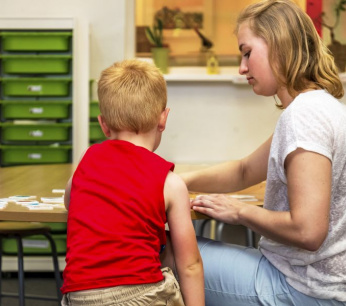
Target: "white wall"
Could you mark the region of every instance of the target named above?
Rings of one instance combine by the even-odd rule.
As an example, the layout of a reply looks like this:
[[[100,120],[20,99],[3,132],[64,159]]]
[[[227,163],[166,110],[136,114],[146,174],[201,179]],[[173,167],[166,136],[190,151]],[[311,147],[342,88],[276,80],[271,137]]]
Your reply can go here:
[[[273,98],[256,96],[249,85],[239,85],[228,82],[168,82],[168,105],[171,109],[168,119],[166,130],[163,135],[161,145],[157,151],[161,155],[177,163],[214,163],[243,157],[249,154],[272,134],[278,117],[282,112],[275,107],[275,102]]]
[[[161,145],[156,152],[175,163],[215,163],[244,157],[252,152],[268,138],[274,131],[276,123],[282,111],[277,108],[273,97],[258,96],[253,93],[252,87],[246,84],[233,84],[229,82],[168,82],[168,105],[171,109],[168,119],[166,130],[163,135]],[[346,106],[346,95],[341,100]],[[344,89],[346,93],[346,83]]]

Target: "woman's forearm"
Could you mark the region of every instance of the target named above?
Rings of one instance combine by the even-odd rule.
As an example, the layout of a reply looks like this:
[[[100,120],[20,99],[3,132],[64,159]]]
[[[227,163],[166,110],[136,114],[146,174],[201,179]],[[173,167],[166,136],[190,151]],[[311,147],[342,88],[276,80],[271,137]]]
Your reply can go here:
[[[276,242],[312,251],[316,250],[320,247],[327,235],[329,221],[324,216],[323,212],[312,212],[313,204],[303,203],[306,205],[299,205],[290,211],[273,211],[254,205],[242,202],[222,194],[210,194],[208,195],[201,195],[195,198],[191,203],[192,208],[196,211],[207,215],[214,219],[225,223],[245,226],[257,233]],[[308,206],[311,208],[304,208]]]
[[[277,242],[287,245],[293,246],[311,251],[316,251],[322,244],[327,234],[327,230],[321,236],[318,230],[316,231],[314,226],[307,221],[296,220],[290,211],[273,211],[249,204],[245,204],[239,211],[239,223],[249,228],[263,236]]]
[[[189,190],[193,191],[211,193],[220,193],[235,192],[259,183],[266,179],[268,159],[272,137],[270,137],[267,141],[262,144],[258,149],[248,156],[240,160],[233,160],[213,166],[200,170],[180,174],[187,185]]]
[[[179,174],[182,177],[190,191],[202,192],[211,193],[219,193],[230,192],[239,190],[243,188],[242,169],[240,161],[232,161],[216,165],[203,169],[195,171],[187,172]]]

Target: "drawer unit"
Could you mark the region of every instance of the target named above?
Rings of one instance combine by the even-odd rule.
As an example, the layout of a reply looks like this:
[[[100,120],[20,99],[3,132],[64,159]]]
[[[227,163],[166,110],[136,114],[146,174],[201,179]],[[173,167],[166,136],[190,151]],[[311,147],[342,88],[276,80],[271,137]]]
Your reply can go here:
[[[90,119],[96,119],[97,121],[97,118],[100,113],[99,105],[98,101],[92,101],[90,102],[90,106],[89,115]]]
[[[49,242],[45,236],[41,235],[35,235],[29,237],[23,238],[23,253],[26,255],[43,255],[52,253]],[[15,238],[2,239],[2,246],[3,254],[12,255],[17,254],[17,243]],[[58,254],[66,254],[66,234],[52,234],[52,238],[54,239],[56,246]]]
[[[72,101],[28,101],[8,100],[6,101],[0,101],[1,115],[2,121],[6,120],[23,119],[67,119],[71,117],[71,107]]]
[[[63,74],[67,74],[71,72],[71,55],[0,55],[1,63],[1,70],[3,74]]]
[[[90,109],[89,110],[89,116],[90,120],[89,125],[89,143],[91,144],[105,140],[106,140],[106,137],[103,132],[99,124],[97,118],[99,114],[100,116],[99,102],[97,101],[91,101],[89,105]]]
[[[73,30],[45,29],[37,30],[33,29],[11,30],[0,29],[0,151],[0,166],[5,166],[29,164],[65,163],[71,162],[73,142],[72,136],[73,120],[73,46],[72,42]]]
[[[1,159],[1,166],[21,165],[28,164],[45,164],[62,163],[66,163],[70,162],[72,146],[62,146],[64,145],[56,146],[31,146],[23,145],[19,146],[11,145],[0,145]]]
[[[18,142],[33,142],[41,141],[56,142],[58,141],[65,142],[70,140],[70,136],[71,124],[67,123],[52,124],[52,123],[21,124],[7,123],[8,122],[0,124],[1,132],[1,139],[3,143]]]
[[[47,52],[60,51],[67,51],[71,50],[71,43],[72,31],[6,31],[2,31],[0,34],[2,46],[2,50],[10,52],[27,51],[36,52],[43,51]]]
[[[3,97],[53,97],[66,97],[70,96],[71,92],[71,78],[3,78],[0,80],[1,84],[2,93]]]
[[[49,254],[51,253],[49,241],[42,235],[35,235],[28,238],[23,239],[23,252],[27,255],[35,254],[38,255]],[[66,254],[66,237],[67,223],[49,223],[51,222],[42,224],[49,226],[52,233],[52,237],[56,244],[58,254]],[[2,245],[4,254],[5,253],[8,255],[13,255],[17,253],[17,244],[15,239],[3,239]]]
[[[105,135],[104,135],[102,130],[98,122],[90,122],[89,125],[89,138],[91,142],[101,141],[106,139]]]
[[[67,223],[65,222],[41,222],[45,225],[50,227],[51,231],[51,232],[56,233],[62,232],[66,232],[67,228]]]

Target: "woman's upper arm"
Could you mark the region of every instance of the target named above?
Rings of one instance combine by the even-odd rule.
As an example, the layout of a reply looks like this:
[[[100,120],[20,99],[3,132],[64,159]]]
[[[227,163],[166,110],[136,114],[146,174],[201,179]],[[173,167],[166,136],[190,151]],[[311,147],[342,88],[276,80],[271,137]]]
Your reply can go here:
[[[251,186],[266,180],[268,167],[268,162],[270,151],[273,136],[271,136],[259,147],[251,154],[242,160],[244,188]]]
[[[318,249],[323,242],[328,232],[329,224],[330,201],[331,197],[332,167],[331,162],[326,156],[299,148],[287,156],[285,160],[285,168],[287,179],[288,196],[292,220],[300,229],[306,240],[306,244],[311,244],[311,249]]]

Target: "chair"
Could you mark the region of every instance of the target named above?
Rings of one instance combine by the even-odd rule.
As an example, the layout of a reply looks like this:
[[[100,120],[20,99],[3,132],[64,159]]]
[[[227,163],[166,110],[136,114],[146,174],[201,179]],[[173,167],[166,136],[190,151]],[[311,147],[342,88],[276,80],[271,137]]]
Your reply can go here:
[[[60,289],[62,282],[59,270],[57,252],[55,243],[50,233],[50,228],[40,223],[34,222],[9,222],[5,221],[0,223],[0,306],[2,297],[18,297],[20,306],[25,306],[25,298],[43,300],[56,300],[60,303],[62,296]],[[24,290],[24,281],[23,250],[22,238],[33,235],[44,235],[48,240],[51,246],[55,277],[57,289],[57,298],[45,296],[25,295]],[[17,240],[18,256],[18,272],[19,290],[18,294],[2,293],[1,286],[2,258],[2,238],[13,238]]]
[[[251,229],[246,227],[246,246],[249,247],[255,247],[256,243],[256,239],[255,234]],[[222,239],[222,234],[225,223],[221,222],[217,222],[216,227],[215,240],[221,241]],[[197,235],[202,236],[203,236],[206,225],[212,220],[210,219],[207,219],[203,220],[198,231],[197,230]]]
[[[255,247],[256,243],[256,239],[255,234],[250,228],[246,227],[246,246],[249,247]],[[219,241],[223,240],[222,239],[222,234],[225,223],[221,222],[217,222],[216,232],[215,239]]]

